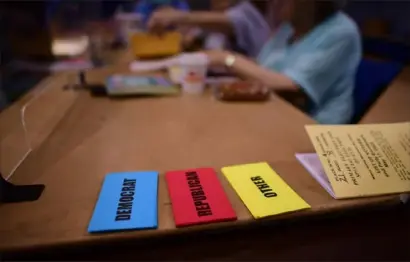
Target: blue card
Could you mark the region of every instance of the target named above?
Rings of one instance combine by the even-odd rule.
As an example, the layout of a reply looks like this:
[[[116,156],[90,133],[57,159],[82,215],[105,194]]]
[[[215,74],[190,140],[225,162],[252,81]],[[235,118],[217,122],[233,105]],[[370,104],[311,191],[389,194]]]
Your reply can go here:
[[[158,196],[158,172],[152,171],[143,171],[141,172],[133,172],[113,173],[106,176],[91,220],[88,229],[89,233],[112,231],[119,231],[157,228],[158,222],[157,204]]]

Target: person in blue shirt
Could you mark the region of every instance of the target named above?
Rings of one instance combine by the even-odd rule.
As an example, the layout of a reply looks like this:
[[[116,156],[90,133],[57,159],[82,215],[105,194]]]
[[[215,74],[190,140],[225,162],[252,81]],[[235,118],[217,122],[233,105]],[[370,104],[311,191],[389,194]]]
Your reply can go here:
[[[144,24],[148,21],[153,13],[157,10],[166,7],[170,7],[173,9],[183,11],[188,11],[190,10],[189,6],[186,1],[182,0],[139,0],[135,8],[135,12],[142,15]]]
[[[252,58],[228,51],[206,51],[211,65],[225,65],[229,70],[246,78],[261,82],[274,90],[288,90],[301,91],[307,99],[303,109],[318,122],[325,124],[340,124],[349,123],[353,114],[353,94],[355,74],[361,58],[361,41],[358,29],[354,21],[341,10],[343,0],[324,1],[320,0],[272,0],[270,3],[273,16],[278,23],[267,42],[259,49],[252,45],[252,52],[248,52]],[[177,13],[172,14],[158,13],[153,16],[149,23],[150,28],[155,29],[158,24],[165,21],[169,24],[184,24],[202,26],[212,25],[213,30],[222,29],[226,32],[245,33],[242,42],[252,41],[254,32],[260,34],[257,26],[261,23],[250,22],[246,15],[213,14]]]

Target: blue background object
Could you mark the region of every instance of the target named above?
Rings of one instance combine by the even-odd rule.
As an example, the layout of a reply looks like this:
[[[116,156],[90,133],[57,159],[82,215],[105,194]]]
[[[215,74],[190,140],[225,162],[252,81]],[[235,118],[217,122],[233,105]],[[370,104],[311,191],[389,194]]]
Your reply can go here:
[[[112,231],[118,231],[138,229],[146,229],[157,228],[158,222],[157,204],[158,188],[158,172],[152,171],[144,171],[142,172],[134,172],[112,173],[106,176],[91,220],[88,229],[89,233]],[[115,221],[117,213],[117,209],[123,186],[124,179],[136,179],[134,198],[132,208],[131,219],[123,221]]]
[[[399,42],[390,41],[386,39],[382,39],[374,37],[365,37],[363,40],[363,47],[366,53],[377,56],[383,58],[387,60],[394,61],[405,64],[410,62],[410,45],[405,43]]]
[[[402,64],[394,61],[380,61],[368,59],[363,59],[360,64],[357,71],[354,95],[354,101],[355,111],[352,123],[357,123],[386,88],[402,70],[403,66]]]

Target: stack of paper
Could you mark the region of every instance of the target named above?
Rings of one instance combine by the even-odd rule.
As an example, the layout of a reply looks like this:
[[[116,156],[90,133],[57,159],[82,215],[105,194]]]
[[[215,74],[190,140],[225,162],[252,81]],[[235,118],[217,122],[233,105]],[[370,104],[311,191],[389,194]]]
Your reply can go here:
[[[397,123],[394,124],[352,125],[330,126],[325,125],[309,126],[305,127],[318,154],[296,154],[297,158],[320,184],[336,199],[373,196],[397,193],[410,192],[410,123]]]

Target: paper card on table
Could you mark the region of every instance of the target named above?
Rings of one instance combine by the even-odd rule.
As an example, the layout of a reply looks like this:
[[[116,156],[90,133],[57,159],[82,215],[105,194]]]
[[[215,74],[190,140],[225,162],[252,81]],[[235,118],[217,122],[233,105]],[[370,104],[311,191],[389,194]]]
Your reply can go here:
[[[237,217],[227,197],[214,169],[210,168],[195,169],[179,171],[166,172],[166,179],[170,196],[172,203],[172,207],[176,226],[178,227],[216,222],[237,220]]]
[[[298,160],[306,169],[329,194],[333,197],[335,197],[334,193],[329,180],[316,153],[300,153],[295,155]]]
[[[396,193],[410,192],[410,123],[396,123],[394,124],[350,125],[328,125],[306,126],[306,129],[314,146],[323,168],[333,190],[336,199],[371,196]]]
[[[305,202],[290,186],[286,184],[274,170],[266,163],[257,163],[253,164],[250,164],[226,167],[221,170],[251,213],[256,218],[261,218],[274,215],[303,209],[310,208],[310,205]]]
[[[335,195],[332,188],[329,180],[325,172],[318,156],[316,153],[299,153],[295,155],[297,156],[296,157],[299,161],[319,184],[335,199]],[[403,203],[407,203],[409,199],[410,195],[408,194],[401,194],[400,199]]]
[[[143,171],[141,172],[133,172],[113,173],[106,176],[91,220],[88,229],[90,233],[109,231],[116,231],[157,228],[157,212],[158,172],[152,171]]]
[[[107,93],[111,96],[121,96],[144,95],[175,95],[179,93],[179,89],[172,83],[163,77],[140,76],[126,75],[114,75],[107,78],[106,83]]]

